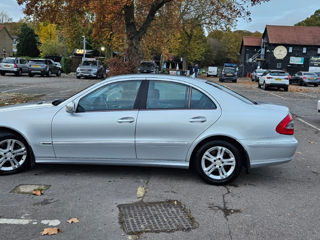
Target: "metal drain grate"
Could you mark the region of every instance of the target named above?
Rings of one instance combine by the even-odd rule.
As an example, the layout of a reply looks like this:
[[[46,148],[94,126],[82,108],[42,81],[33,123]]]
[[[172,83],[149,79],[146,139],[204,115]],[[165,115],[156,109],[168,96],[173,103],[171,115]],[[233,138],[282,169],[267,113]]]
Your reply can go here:
[[[135,234],[143,232],[164,232],[183,231],[187,231],[197,227],[197,223],[193,219],[190,214],[186,211],[178,201],[166,201],[164,202],[149,202],[151,203],[140,202],[129,204],[118,205],[120,213],[119,218],[124,230],[128,234]]]

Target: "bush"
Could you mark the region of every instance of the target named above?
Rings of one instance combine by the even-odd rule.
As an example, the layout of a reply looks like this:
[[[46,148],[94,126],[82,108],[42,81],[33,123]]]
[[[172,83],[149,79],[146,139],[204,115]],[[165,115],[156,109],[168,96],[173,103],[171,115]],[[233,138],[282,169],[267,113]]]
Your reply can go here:
[[[137,72],[137,68],[136,64],[133,63],[128,61],[124,62],[123,57],[117,57],[117,56],[109,59],[108,64],[110,72],[109,71],[109,76],[112,76],[126,74],[135,73]]]
[[[63,72],[67,74],[71,72],[71,67],[72,61],[70,57],[63,57],[61,61],[62,68]]]

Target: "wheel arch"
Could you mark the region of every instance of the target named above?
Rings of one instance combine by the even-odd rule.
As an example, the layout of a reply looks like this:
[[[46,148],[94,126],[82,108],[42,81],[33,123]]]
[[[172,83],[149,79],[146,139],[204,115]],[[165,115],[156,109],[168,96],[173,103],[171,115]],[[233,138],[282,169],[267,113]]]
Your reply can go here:
[[[199,142],[192,151],[192,152],[189,163],[189,168],[193,168],[194,167],[195,159],[196,154],[198,150],[202,145],[214,140],[223,140],[230,143],[234,144],[240,151],[242,156],[243,166],[246,168],[247,172],[249,171],[250,167],[250,159],[248,154],[245,148],[235,139],[231,137],[222,135],[217,135],[215,136],[211,136],[204,139]]]
[[[16,135],[23,139],[27,144],[31,154],[31,157],[30,162],[32,168],[35,164],[35,158],[33,150],[29,141],[22,133],[18,131],[11,128],[0,126],[0,138],[3,134],[8,133],[14,134]]]

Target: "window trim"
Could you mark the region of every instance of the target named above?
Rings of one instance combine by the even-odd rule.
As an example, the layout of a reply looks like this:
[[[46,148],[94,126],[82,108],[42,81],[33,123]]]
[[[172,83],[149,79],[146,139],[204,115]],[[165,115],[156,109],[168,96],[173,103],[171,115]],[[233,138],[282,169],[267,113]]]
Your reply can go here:
[[[139,106],[137,100],[143,84],[146,80],[142,79],[137,79],[131,80],[125,79],[127,80],[120,81],[116,81],[108,83],[96,88],[93,90],[81,96],[77,99],[76,105],[76,109],[75,113],[79,113],[104,112],[111,112],[128,111],[136,111],[140,109],[135,107],[138,106]],[[79,105],[79,103],[83,98],[96,91],[111,84],[118,83],[128,82],[132,82],[133,81],[140,81],[141,83],[137,92],[136,98],[135,99],[134,104],[132,109],[123,109],[99,110],[94,110],[78,111]]]

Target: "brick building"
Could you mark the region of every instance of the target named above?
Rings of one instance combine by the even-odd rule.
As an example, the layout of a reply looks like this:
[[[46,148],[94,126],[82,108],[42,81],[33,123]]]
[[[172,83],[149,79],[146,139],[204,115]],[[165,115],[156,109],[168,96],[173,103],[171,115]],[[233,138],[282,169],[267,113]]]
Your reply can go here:
[[[4,25],[0,25],[0,58],[4,58],[4,52],[8,58],[8,56],[13,56],[13,40],[11,36],[8,31]]]
[[[265,69],[281,69],[287,71],[291,74],[294,74],[299,71],[320,71],[320,27],[292,26],[279,26],[267,25],[261,39],[261,45],[259,50],[257,50],[257,55],[250,51],[248,57],[244,54],[248,53],[241,50],[244,48],[248,48],[243,40],[240,54],[240,66],[247,66],[242,69],[250,71],[255,69],[259,66]]]

